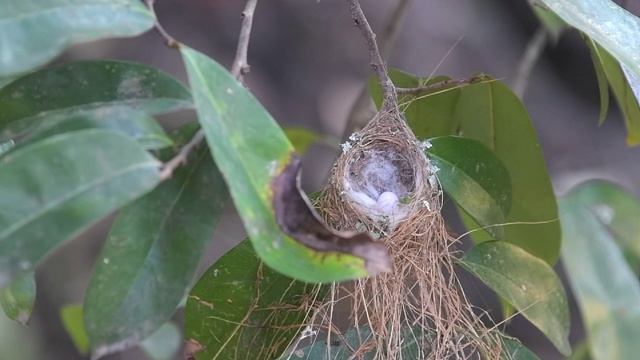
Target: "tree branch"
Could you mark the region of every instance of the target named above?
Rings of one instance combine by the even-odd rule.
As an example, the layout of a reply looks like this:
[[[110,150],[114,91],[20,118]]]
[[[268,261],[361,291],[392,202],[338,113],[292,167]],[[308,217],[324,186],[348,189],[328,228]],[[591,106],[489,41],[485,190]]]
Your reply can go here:
[[[247,62],[247,54],[254,12],[257,4],[257,0],[248,0],[245,8],[241,15],[242,19],[242,24],[235,57],[230,73],[240,82],[243,83],[244,76],[249,72],[249,66]],[[174,170],[186,162],[189,154],[205,137],[204,131],[201,127],[189,142],[183,146],[173,158],[164,164],[163,164],[160,175],[163,180],[170,178]],[[145,0],[148,6],[153,6],[153,0]],[[158,23],[156,29],[162,29]],[[179,43],[169,37],[171,39],[179,46]]]
[[[438,82],[417,87],[413,88],[396,88],[397,94],[410,95],[418,95],[424,92],[444,87],[453,85],[457,85],[464,86],[477,83],[485,79],[485,76],[475,76],[470,78],[464,79],[451,79]]]
[[[204,138],[204,131],[201,129],[199,129],[194,136],[188,143],[181,147],[177,154],[170,160],[164,164],[160,173],[160,177],[162,180],[166,180],[170,178],[174,170],[186,162],[189,154]]]
[[[159,21],[155,12],[154,4],[155,0],[145,0],[146,5],[155,18],[154,23],[154,28],[157,33],[163,38],[167,46],[174,49],[178,49],[181,44],[171,36],[166,31],[161,25]]]
[[[357,98],[354,102],[347,118],[342,137],[345,142],[349,136],[355,131],[364,127],[372,118],[375,114],[376,110],[366,85],[361,90]],[[405,13],[411,0],[398,0],[381,37],[380,46],[383,60],[387,59],[395,43],[400,26]]]
[[[235,59],[232,65],[231,73],[236,79],[242,83],[244,83],[244,75],[248,74],[250,70],[247,59],[248,48],[255,9],[257,4],[257,0],[248,0],[244,9],[241,15],[242,23],[236,52]]]
[[[397,97],[395,87],[390,78],[387,72],[386,66],[383,61],[376,42],[376,36],[372,30],[361,8],[358,0],[347,0],[356,27],[360,29],[361,33],[365,40],[368,48],[371,65],[378,78],[383,94],[383,101],[381,109],[392,110],[397,106]]]

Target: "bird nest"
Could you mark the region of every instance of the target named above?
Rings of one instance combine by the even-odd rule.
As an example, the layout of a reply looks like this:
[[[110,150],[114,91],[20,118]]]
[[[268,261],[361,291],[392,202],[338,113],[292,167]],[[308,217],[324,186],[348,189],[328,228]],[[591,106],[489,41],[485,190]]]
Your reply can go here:
[[[375,350],[376,359],[413,359],[476,358],[480,355],[497,358],[500,351],[499,342],[491,338],[464,295],[454,270],[454,245],[456,241],[446,230],[440,211],[442,194],[436,176],[437,168],[431,166],[424,152],[426,143],[418,141],[399,112],[394,110],[379,112],[363,130],[353,134],[343,146],[343,152],[334,165],[329,183],[317,201],[326,222],[337,230],[367,231],[376,239],[386,245],[392,261],[392,272],[345,284],[335,284],[330,298],[324,309],[332,309],[338,299],[349,302],[351,327],[362,333],[363,342],[353,358]],[[329,314],[325,313],[323,328],[336,329]],[[411,355],[405,353],[407,341],[415,342]],[[328,336],[342,336],[336,330]]]

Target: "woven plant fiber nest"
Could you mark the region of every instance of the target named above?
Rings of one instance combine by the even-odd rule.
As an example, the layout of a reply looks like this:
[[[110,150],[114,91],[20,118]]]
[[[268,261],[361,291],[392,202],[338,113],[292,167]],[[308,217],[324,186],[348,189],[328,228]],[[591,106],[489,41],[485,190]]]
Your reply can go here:
[[[330,309],[339,300],[348,302],[350,309],[350,327],[362,332],[362,347],[354,349],[356,358],[375,349],[375,359],[457,359],[478,358],[480,353],[486,358],[499,358],[500,343],[491,337],[465,297],[454,270],[454,245],[456,241],[446,230],[440,211],[442,194],[436,176],[437,169],[430,165],[424,151],[427,143],[418,141],[398,110],[381,110],[363,130],[353,134],[343,146],[343,152],[336,161],[328,184],[318,202],[326,222],[337,230],[366,231],[387,246],[392,262],[392,272],[346,284],[334,284],[331,297],[322,309]],[[320,321],[325,328],[334,329],[329,337],[342,336],[331,321],[331,314],[327,310]],[[410,355],[406,353],[407,342],[416,342]]]

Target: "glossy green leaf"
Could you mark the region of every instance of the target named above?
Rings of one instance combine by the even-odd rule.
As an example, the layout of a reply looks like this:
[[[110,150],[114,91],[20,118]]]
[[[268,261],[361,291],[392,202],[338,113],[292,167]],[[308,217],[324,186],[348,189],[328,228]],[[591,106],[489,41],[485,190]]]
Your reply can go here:
[[[265,266],[253,250],[251,242],[247,239],[220,258],[199,280],[189,294],[185,310],[185,336],[187,343],[187,355],[200,359],[215,360],[232,359],[276,359],[288,348],[308,322],[311,314],[308,306],[317,301],[322,301],[327,293],[330,285],[313,285],[291,279]]]
[[[429,138],[456,134],[458,125],[454,120],[453,115],[460,91],[454,84],[436,89],[427,91],[417,95],[399,95],[399,101],[407,122],[417,138],[423,140]],[[389,69],[389,75],[396,87],[413,88],[424,85],[437,83],[450,78],[443,76],[437,76],[429,78],[420,78],[396,69]],[[369,82],[369,88],[375,103],[379,107],[382,101],[382,93],[377,78],[372,78]]]
[[[600,44],[619,61],[627,66],[636,76],[640,77],[640,32],[640,19],[622,8],[610,0],[535,0],[562,18],[565,22],[583,32]]]
[[[373,350],[365,353],[361,352],[362,347],[367,344],[371,337],[371,329],[365,326],[359,329],[349,329],[342,338],[334,334],[330,339],[328,344],[327,340],[317,341],[306,347],[295,351],[291,354],[281,357],[280,360],[350,360],[356,358],[360,360],[372,360],[381,358]],[[408,327],[402,329],[404,341],[401,350],[401,359],[421,359],[426,358],[423,347],[418,341],[427,341],[432,335],[415,334],[415,329]]]
[[[298,187],[299,159],[281,128],[252,95],[223,68],[213,60],[194,50],[184,47],[181,49],[191,85],[198,116],[214,158],[225,178],[234,202],[257,253],[269,266],[289,276],[308,282],[330,282],[371,275],[390,270],[390,260],[383,244],[375,242],[366,234],[338,234],[327,229],[321,222]]]
[[[22,274],[33,269],[42,258],[52,250],[101,218],[152,189],[160,181],[159,162],[134,142],[125,136],[102,129],[93,129],[58,135],[9,153],[0,159],[0,210],[0,255],[0,286],[6,285]]]
[[[564,267],[568,275],[568,279],[579,306],[589,339],[589,354],[593,360],[616,359],[634,359],[640,351],[640,326],[640,285],[637,277],[626,263],[623,253],[615,242],[614,235],[611,231],[615,221],[615,226],[627,225],[627,230],[633,226],[630,222],[636,223],[640,214],[637,210],[637,205],[627,209],[620,201],[621,192],[612,189],[610,185],[605,186],[593,183],[581,186],[560,200],[561,219],[563,228],[563,241],[562,250]],[[617,210],[621,210],[622,215],[618,217]],[[630,217],[634,211],[636,216]]]
[[[600,96],[600,106],[601,106],[599,118],[599,126],[603,123],[607,114],[609,106],[609,84],[607,78],[607,76],[603,62],[605,61],[601,52],[601,48],[591,39],[587,36],[583,34],[583,37],[589,49],[591,58],[594,65]]]
[[[302,127],[287,127],[283,129],[287,137],[293,146],[296,152],[302,155],[305,154],[309,147],[319,140],[321,138],[319,134]]]
[[[60,311],[60,316],[65,329],[70,336],[76,348],[80,354],[87,354],[89,350],[89,340],[85,331],[83,320],[83,310],[82,305],[78,304],[66,305]]]
[[[147,338],[141,342],[140,346],[147,356],[152,360],[172,360],[176,358],[176,355],[180,349],[182,344],[180,331],[174,323],[169,322],[164,324],[157,330]]]
[[[101,128],[121,133],[136,140],[143,147],[150,150],[162,149],[174,145],[172,140],[168,137],[164,130],[156,120],[143,112],[125,107],[107,107],[101,112],[89,111],[82,111],[69,115],[64,114],[49,116],[23,140],[22,139],[16,149],[58,134],[94,128]]]
[[[460,122],[463,136],[481,141],[490,148],[506,167],[511,177],[512,195],[511,208],[504,227],[504,240],[515,244],[551,264],[555,263],[559,257],[561,235],[558,220],[556,200],[535,130],[524,107],[516,95],[505,85],[498,81],[490,81],[484,83],[472,84],[462,89],[456,111],[456,116]],[[473,235],[475,241],[483,241],[491,238],[482,231],[475,231]],[[470,230],[480,228],[472,221],[465,218],[465,223]]]
[[[116,61],[86,61],[58,65],[28,74],[0,89],[0,141],[12,138],[23,134],[48,118],[54,119],[60,116],[68,116],[79,111],[93,111],[99,113],[113,111],[111,107],[128,107],[151,114],[155,114],[192,107],[189,91],[181,83],[159,70],[145,65]]]
[[[51,60],[72,44],[90,41],[108,37],[123,37],[136,36],[152,28],[155,16],[138,0],[94,0],[88,1],[66,0],[22,0],[20,1],[0,1],[0,48],[2,52],[0,59],[0,76],[23,72],[42,65]]]
[[[568,356],[571,352],[568,337],[570,324],[568,303],[564,289],[558,277],[552,268],[545,262],[510,243],[493,241],[479,244],[467,251],[458,263],[481,280],[499,295],[514,306],[520,313],[545,334],[563,355]]]
[[[640,78],[636,77],[628,71],[608,52],[602,47],[589,38],[585,38],[598,74],[598,63],[605,76],[622,113],[628,133],[627,140],[627,145],[636,145],[640,143],[640,106],[638,100],[638,94],[634,93],[634,88],[640,91]],[[599,79],[601,95],[603,91],[600,76]]]
[[[9,318],[26,326],[30,318],[36,298],[36,286],[33,272],[30,272],[17,279],[9,285],[0,290],[0,305],[5,313]]]
[[[94,356],[98,357],[136,344],[169,320],[190,288],[205,246],[211,239],[223,206],[228,198],[225,184],[214,163],[206,146],[200,146],[189,155],[187,163],[174,171],[171,178],[143,197],[123,208],[118,214],[99,257],[85,297],[84,306],[85,325],[91,344]],[[181,135],[185,143],[190,137],[182,135],[193,134],[193,129],[186,127]],[[165,159],[174,154],[166,150]]]
[[[492,225],[504,223],[511,206],[511,183],[509,174],[503,163],[483,143],[472,139],[454,136],[444,136],[428,140],[425,151],[432,165],[438,169],[436,175],[444,191],[468,214],[489,233],[499,240],[503,235],[502,227]]]

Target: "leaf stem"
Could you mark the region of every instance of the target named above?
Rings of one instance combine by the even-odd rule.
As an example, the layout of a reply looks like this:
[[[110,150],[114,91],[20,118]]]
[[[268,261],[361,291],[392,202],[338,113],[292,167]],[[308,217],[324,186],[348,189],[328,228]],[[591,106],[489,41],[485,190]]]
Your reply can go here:
[[[372,30],[361,8],[358,0],[347,0],[351,14],[357,28],[359,28],[369,51],[370,64],[377,76],[383,93],[383,102],[380,110],[393,111],[397,106],[397,98],[396,89],[387,72],[386,66],[380,54],[376,40],[376,35]]]
[[[243,83],[244,77],[249,71],[249,66],[247,60],[248,43],[249,43],[252,26],[254,12],[257,4],[257,0],[247,0],[245,8],[241,15],[242,21],[241,29],[234,61],[230,72],[239,82]],[[160,175],[163,180],[170,178],[174,170],[181,165],[185,163],[189,154],[205,137],[204,131],[201,127],[189,142],[182,147],[174,157],[162,166]],[[169,36],[157,22],[155,27],[165,38],[172,40],[179,48],[179,43]],[[153,12],[153,0],[144,0]],[[169,47],[169,41],[167,40]]]
[[[235,58],[232,66],[231,73],[237,80],[243,83],[244,75],[248,74],[250,70],[247,59],[248,48],[255,9],[257,4],[257,0],[248,0],[244,9],[241,15],[242,23]]]
[[[179,49],[180,43],[173,38],[161,25],[158,19],[155,11],[154,4],[155,0],[144,0],[146,5],[154,17],[154,28],[159,35],[164,39],[166,45],[171,48],[175,49]]]

